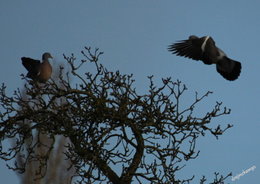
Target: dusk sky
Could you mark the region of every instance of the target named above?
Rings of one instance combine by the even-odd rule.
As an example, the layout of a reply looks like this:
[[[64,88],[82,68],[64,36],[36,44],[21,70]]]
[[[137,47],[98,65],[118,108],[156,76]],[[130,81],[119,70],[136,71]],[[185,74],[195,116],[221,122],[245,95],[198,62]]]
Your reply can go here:
[[[214,92],[197,107],[196,112],[202,114],[212,110],[216,101],[231,109],[231,114],[212,120],[212,126],[220,124],[224,127],[229,123],[235,125],[218,139],[208,134],[200,138],[196,149],[201,151],[198,158],[185,163],[186,167],[177,175],[184,179],[195,175],[194,183],[198,183],[200,178],[204,175],[211,180],[216,172],[223,174],[233,173],[233,177],[254,166],[255,170],[248,173],[233,181],[229,177],[226,181],[232,184],[254,184],[260,182],[260,116],[260,89],[259,85],[260,53],[259,49],[260,37],[260,1],[254,0],[249,1],[241,0],[217,0],[213,1],[205,0],[194,1],[190,0],[148,0],[139,1],[135,0],[124,1],[120,0],[101,1],[79,0],[72,1],[68,0],[57,1],[49,0],[42,1],[24,0],[0,0],[0,54],[1,58],[0,77],[1,81],[7,85],[8,94],[12,95],[14,90],[22,87],[24,83],[19,75],[26,74],[26,69],[22,66],[20,58],[24,56],[40,59],[42,54],[48,50],[54,57],[54,62],[65,63],[62,55],[74,53],[78,59],[83,59],[80,53],[86,45],[99,49],[104,52],[99,61],[109,69],[114,71],[118,70],[125,74],[133,74],[136,81],[133,85],[141,92],[145,92],[149,84],[147,76],[154,75],[155,82],[159,87],[162,77],[170,77],[174,80],[179,79],[189,88],[182,99],[183,107],[192,103],[195,97],[195,92],[202,95],[209,91]],[[205,65],[201,62],[173,55],[167,51],[168,45],[180,40],[186,39],[191,35],[203,36],[208,35],[213,37],[217,46],[223,50],[229,57],[242,63],[242,71],[240,76],[237,80],[230,82],[217,73],[215,65]],[[19,184],[19,178],[5,166],[5,162],[0,161],[0,176],[6,183]],[[86,72],[89,68],[83,68],[82,73]]]

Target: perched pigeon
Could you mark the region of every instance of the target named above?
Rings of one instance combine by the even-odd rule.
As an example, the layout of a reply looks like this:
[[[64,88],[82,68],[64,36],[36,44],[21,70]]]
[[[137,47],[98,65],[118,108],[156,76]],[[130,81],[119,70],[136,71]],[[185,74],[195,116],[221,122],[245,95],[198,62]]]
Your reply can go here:
[[[49,58],[53,58],[50,53],[44,53],[42,56],[42,64],[39,60],[35,60],[27,57],[23,57],[21,58],[23,66],[27,69],[28,73],[27,72],[27,77],[39,82],[43,83],[47,81],[51,76],[52,72],[52,68],[48,60]]]
[[[188,40],[183,40],[169,46],[168,50],[174,54],[190,58],[194,60],[199,60],[203,61],[204,64],[216,64],[216,70],[226,79],[231,81],[235,80],[239,77],[241,70],[241,63],[237,61],[235,61],[227,57],[227,55],[220,49],[216,46],[214,40],[209,36],[205,36],[200,38],[196,36],[192,35],[193,36],[190,36]]]

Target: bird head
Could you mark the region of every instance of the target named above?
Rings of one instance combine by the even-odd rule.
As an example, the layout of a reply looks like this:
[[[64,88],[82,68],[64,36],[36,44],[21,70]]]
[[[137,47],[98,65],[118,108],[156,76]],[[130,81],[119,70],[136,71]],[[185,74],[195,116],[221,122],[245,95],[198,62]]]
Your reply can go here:
[[[43,62],[44,61],[50,59],[48,58],[53,58],[50,53],[47,52],[43,54],[42,57]]]

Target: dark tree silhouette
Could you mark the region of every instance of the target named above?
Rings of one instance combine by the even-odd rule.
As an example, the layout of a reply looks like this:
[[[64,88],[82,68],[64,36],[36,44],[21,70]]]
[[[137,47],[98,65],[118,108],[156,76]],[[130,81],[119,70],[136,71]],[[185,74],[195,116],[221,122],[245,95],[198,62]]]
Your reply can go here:
[[[23,146],[26,147],[31,147],[28,144],[34,144],[31,141],[38,142],[36,141],[42,142],[33,148],[33,153],[39,157],[44,157],[47,153],[49,151],[48,147],[56,145],[50,152],[47,160],[45,161],[48,166],[48,170],[46,166],[45,168],[39,167],[41,165],[41,161],[36,159],[35,161],[31,162],[27,162],[28,152],[23,150],[17,153],[16,157],[16,161],[19,166],[23,166],[25,170],[22,174],[17,173],[21,180],[21,184],[38,184],[45,183],[52,184],[50,183],[57,184],[67,184],[71,183],[72,178],[75,174],[75,168],[72,166],[68,171],[67,169],[71,164],[70,160],[65,160],[67,156],[63,153],[67,150],[65,146],[70,140],[61,135],[56,135],[55,139],[49,138],[49,136],[34,129],[33,133],[35,138],[30,141],[26,141],[23,143],[28,145]],[[52,76],[54,80],[59,81],[59,76],[56,74],[59,74],[59,71],[55,71],[62,67],[59,63],[55,62],[53,68],[54,72]],[[23,100],[28,100],[25,89],[22,94]],[[57,86],[58,84],[60,88],[63,88],[63,85],[56,82]],[[63,100],[59,99],[58,103],[62,104]],[[27,125],[31,125],[29,121],[27,121]],[[26,120],[24,120],[23,124],[26,124]],[[37,102],[34,100],[35,104]]]
[[[23,174],[29,164],[37,162],[35,179],[42,179],[51,166],[48,161],[52,158],[52,154],[57,136],[62,136],[68,140],[64,154],[71,164],[65,169],[75,168],[75,183],[100,183],[105,182],[117,184],[138,183],[190,183],[194,180],[194,176],[182,179],[176,177],[176,173],[181,172],[185,162],[198,157],[199,151],[196,147],[196,142],[199,137],[211,134],[217,138],[233,125],[228,124],[224,129],[219,124],[212,128],[212,119],[231,113],[229,109],[222,107],[222,103],[217,102],[213,109],[201,116],[195,115],[194,108],[212,92],[199,96],[196,92],[194,101],[187,107],[182,107],[181,102],[183,94],[188,88],[179,81],[173,81],[169,78],[162,79],[162,83],[159,88],[154,84],[152,76],[148,77],[150,82],[147,94],[139,94],[133,85],[134,81],[132,75],[123,75],[119,71],[113,72],[109,71],[98,61],[101,54],[97,49],[93,52],[87,46],[82,53],[85,58],[78,62],[74,56],[63,56],[68,63],[72,79],[67,72],[65,76],[61,66],[59,78],[50,81],[45,84],[25,83],[25,91],[27,98],[23,98],[23,94],[18,88],[12,97],[6,94],[6,87],[3,83],[0,92],[1,113],[0,118],[0,136],[1,140],[0,151],[0,158],[8,162],[10,168]],[[230,174],[225,177],[216,172],[213,184],[222,183]],[[14,140],[13,144],[3,144],[7,140]],[[15,159],[22,160],[10,165],[10,161]],[[204,175],[200,180],[201,184],[205,183],[206,179]],[[39,146],[44,148],[43,152],[36,151]],[[41,139],[42,134],[49,140]],[[80,71],[86,72],[81,76]],[[70,79],[75,80],[73,84]]]

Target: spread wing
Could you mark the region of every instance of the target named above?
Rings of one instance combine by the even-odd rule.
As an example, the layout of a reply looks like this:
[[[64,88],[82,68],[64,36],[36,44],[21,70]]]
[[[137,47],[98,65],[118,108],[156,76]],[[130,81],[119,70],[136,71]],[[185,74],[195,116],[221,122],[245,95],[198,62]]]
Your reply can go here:
[[[198,38],[197,41],[190,39],[186,40],[183,40],[173,44],[168,47],[168,50],[174,54],[178,55],[176,56],[181,56],[189,58],[195,60],[201,60],[203,56],[202,50],[201,47],[201,43]]]
[[[23,66],[27,69],[28,73],[29,76],[27,77],[36,76],[37,76],[37,75],[39,72],[39,68],[41,64],[39,60],[35,60],[27,57],[23,57],[21,58]]]
[[[173,44],[168,47],[168,50],[174,54],[178,55],[176,56],[181,56],[189,58],[195,60],[199,60],[203,61],[204,64],[212,64],[212,60],[211,59],[213,55],[212,54],[216,55],[215,54],[216,51],[217,53],[217,48],[216,48],[214,40],[210,37],[207,38],[207,39],[204,37],[200,38],[192,38],[187,40],[183,40]]]

